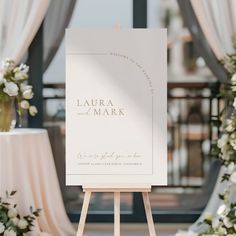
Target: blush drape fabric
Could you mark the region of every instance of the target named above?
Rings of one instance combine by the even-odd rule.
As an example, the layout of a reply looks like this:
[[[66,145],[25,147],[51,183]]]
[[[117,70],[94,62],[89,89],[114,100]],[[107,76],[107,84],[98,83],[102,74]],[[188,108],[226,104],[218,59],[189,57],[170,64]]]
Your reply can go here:
[[[69,23],[72,15],[75,4],[79,0],[13,0],[0,0],[0,62],[6,58],[14,59],[18,63],[22,60],[28,49],[43,20],[44,20],[43,34],[44,60],[44,71],[45,71],[53,58],[64,36],[65,30]]]
[[[27,215],[29,212],[29,207],[39,208],[43,209],[37,221],[32,233],[28,235],[35,236],[74,236],[76,234],[72,226],[67,217],[64,207],[62,199],[54,163],[51,148],[46,130],[40,129],[15,129],[17,130],[7,133],[0,133],[0,196],[4,196],[6,190],[10,191],[17,190],[16,199],[17,207],[21,215]]]
[[[230,53],[233,49],[232,44],[232,37],[235,36],[236,30],[236,16],[235,12],[236,6],[236,0],[216,0],[212,1],[206,0],[191,0],[191,3],[199,23],[211,47],[218,59],[221,59],[226,53]]]
[[[1,0],[0,3],[0,62],[6,58],[14,59],[18,63],[21,61],[31,43],[41,24],[44,18],[48,8],[50,0]]]
[[[44,54],[43,57],[43,61],[44,67],[43,69],[45,72],[51,62],[57,51],[65,34],[65,30],[69,23],[76,3],[77,3],[77,5],[79,0],[51,0],[47,13],[44,20],[43,31],[43,50]]]

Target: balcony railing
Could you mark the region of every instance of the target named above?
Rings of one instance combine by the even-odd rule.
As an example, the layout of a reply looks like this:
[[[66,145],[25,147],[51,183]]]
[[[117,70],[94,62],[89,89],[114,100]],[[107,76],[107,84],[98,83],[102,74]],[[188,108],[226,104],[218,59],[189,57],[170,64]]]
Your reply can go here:
[[[211,161],[210,150],[211,142],[218,134],[218,130],[214,130],[214,126],[212,126],[212,121],[218,120],[220,109],[220,99],[218,95],[219,84],[215,82],[174,82],[168,84],[168,186],[197,187],[201,187],[204,182],[207,173],[210,167]]]

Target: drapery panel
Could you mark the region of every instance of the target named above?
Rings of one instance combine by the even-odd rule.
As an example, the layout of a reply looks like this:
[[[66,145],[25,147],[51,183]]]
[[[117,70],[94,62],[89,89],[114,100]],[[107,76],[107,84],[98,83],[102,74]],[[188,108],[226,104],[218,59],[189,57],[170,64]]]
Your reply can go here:
[[[1,0],[0,3],[0,61],[4,60],[7,57],[13,59],[18,63],[20,62],[26,52],[39,28],[44,18],[49,5],[50,0]]]
[[[219,26],[216,21],[210,20],[209,22],[211,10],[204,8],[210,4],[214,9],[217,7],[212,5],[219,3],[217,2],[224,1],[228,2],[230,0],[218,0],[214,1],[206,0],[192,0],[188,1],[184,0],[178,0],[178,2],[185,24],[191,32],[194,44],[198,52],[204,59],[206,63],[213,73],[218,79],[221,83],[228,83],[227,74],[225,68],[219,63],[219,59],[223,57],[227,51],[232,49],[232,34],[228,35],[229,39],[227,41],[225,40],[226,36],[220,36],[225,39],[219,39],[219,33],[215,32],[221,32],[220,35],[223,34],[224,29],[222,29],[223,25]],[[221,16],[223,13],[217,15],[216,10],[214,17],[218,16],[221,20]],[[216,30],[215,25],[220,29]],[[231,32],[233,31],[231,28]]]
[[[43,57],[44,71],[45,71],[52,60],[58,49],[60,45],[65,33],[65,29],[68,25],[70,21],[73,11],[75,4],[79,0],[51,0],[51,2],[44,20],[43,31],[43,50],[44,54]]]
[[[236,32],[236,16],[235,12],[236,6],[236,0],[216,0],[212,1],[206,0],[191,0],[191,3],[194,10],[195,14],[206,37],[211,47],[218,59],[222,58],[226,53],[229,53],[233,51],[232,44],[232,38]]]

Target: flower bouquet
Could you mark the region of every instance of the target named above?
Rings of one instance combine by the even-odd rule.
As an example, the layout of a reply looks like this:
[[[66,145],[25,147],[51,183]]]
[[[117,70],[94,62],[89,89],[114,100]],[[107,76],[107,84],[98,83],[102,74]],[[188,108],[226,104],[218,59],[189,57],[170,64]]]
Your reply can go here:
[[[21,66],[16,66],[14,61],[9,59],[4,60],[0,69],[0,132],[9,131],[15,124],[11,121],[13,121],[13,116],[15,108],[16,109],[20,119],[21,124],[21,119],[24,113],[28,110],[30,115],[34,116],[38,112],[35,106],[30,105],[29,100],[33,98],[34,95],[32,90],[32,86],[27,84],[29,67],[24,64],[19,65]]]
[[[22,236],[28,232],[32,231],[33,225],[34,227],[33,222],[35,221],[36,217],[38,217],[41,210],[39,209],[33,210],[32,206],[31,208],[30,206],[30,214],[25,216],[21,217],[17,210],[17,205],[15,204],[10,203],[11,198],[15,195],[16,191],[9,192],[11,193],[6,192],[6,201],[2,198],[0,198],[0,236]]]

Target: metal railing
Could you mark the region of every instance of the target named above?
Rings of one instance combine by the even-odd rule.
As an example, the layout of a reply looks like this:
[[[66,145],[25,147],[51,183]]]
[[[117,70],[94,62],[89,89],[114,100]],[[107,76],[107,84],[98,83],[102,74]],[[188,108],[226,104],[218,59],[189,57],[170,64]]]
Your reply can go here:
[[[173,187],[200,187],[204,182],[206,174],[210,167],[211,162],[210,149],[212,139],[219,133],[213,129],[212,120],[218,119],[220,110],[220,99],[218,95],[219,84],[215,82],[210,83],[206,82],[199,83],[197,82],[193,83],[185,82],[175,83],[168,83],[168,186]]]

